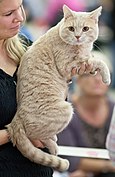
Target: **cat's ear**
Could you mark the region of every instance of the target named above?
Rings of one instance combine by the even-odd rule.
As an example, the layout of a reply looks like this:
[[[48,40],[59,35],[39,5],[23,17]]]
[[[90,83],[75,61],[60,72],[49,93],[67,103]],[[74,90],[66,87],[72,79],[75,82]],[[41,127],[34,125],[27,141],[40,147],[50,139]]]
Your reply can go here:
[[[64,5],[63,6],[64,19],[66,19],[72,16],[73,16],[72,11],[68,6]]]
[[[101,5],[100,7],[99,7],[91,12],[90,13],[90,18],[94,19],[97,24],[98,22],[99,16],[101,15],[102,7]]]

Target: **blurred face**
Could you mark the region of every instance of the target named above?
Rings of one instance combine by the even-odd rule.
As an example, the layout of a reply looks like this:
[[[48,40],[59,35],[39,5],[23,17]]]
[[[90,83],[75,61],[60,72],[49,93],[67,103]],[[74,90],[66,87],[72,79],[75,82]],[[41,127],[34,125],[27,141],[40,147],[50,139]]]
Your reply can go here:
[[[23,21],[24,21],[25,17],[25,16],[22,4],[22,0],[0,0],[0,40],[2,39],[6,39],[15,35],[19,32],[20,26]]]
[[[84,75],[79,77],[78,82],[80,89],[84,94],[91,96],[100,96],[105,95],[108,89],[108,86],[106,85],[102,82],[102,78],[100,74],[98,72],[97,75],[93,76],[89,75]]]

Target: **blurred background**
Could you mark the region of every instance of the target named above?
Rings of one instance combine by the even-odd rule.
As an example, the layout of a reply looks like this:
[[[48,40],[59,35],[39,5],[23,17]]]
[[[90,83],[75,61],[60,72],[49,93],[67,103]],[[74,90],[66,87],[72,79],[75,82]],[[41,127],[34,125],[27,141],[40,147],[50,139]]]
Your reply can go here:
[[[23,33],[33,41],[34,41],[40,36],[46,32],[49,28],[57,24],[63,16],[62,9],[63,4],[65,4],[69,6],[72,10],[79,11],[90,11],[101,5],[103,8],[102,13],[100,17],[99,24],[99,28],[100,30],[98,39],[95,43],[94,45],[94,49],[99,51],[103,53],[107,56],[111,63],[113,68],[112,75],[112,82],[110,88],[110,95],[114,100],[115,98],[115,93],[114,95],[115,85],[115,25],[114,21],[115,13],[115,0],[94,0],[96,1],[88,0],[24,0],[23,4],[25,9],[27,18],[26,23],[22,25],[21,32]],[[70,87],[73,89],[73,86]]]

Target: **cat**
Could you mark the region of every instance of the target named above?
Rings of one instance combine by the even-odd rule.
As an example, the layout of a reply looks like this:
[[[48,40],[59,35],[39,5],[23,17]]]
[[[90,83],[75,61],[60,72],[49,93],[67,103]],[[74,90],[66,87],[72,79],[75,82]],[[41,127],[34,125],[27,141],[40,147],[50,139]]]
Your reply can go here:
[[[106,84],[110,84],[110,74],[108,69],[105,63],[101,61],[97,61],[92,59],[91,54],[91,49],[92,51],[94,41],[98,38],[98,20],[101,13],[102,8],[101,6],[94,10],[90,12],[76,12],[71,10],[68,6],[64,5],[63,8],[64,17],[62,19],[58,24],[47,31],[44,35],[37,39],[23,56],[19,67],[17,75],[18,79],[17,86],[17,111],[11,123],[7,127],[9,132],[14,146],[16,145],[17,147],[23,155],[36,163],[52,167],[60,171],[64,171],[68,169],[69,165],[68,161],[57,156],[58,151],[58,147],[55,139],[55,135],[62,131],[70,122],[73,114],[73,109],[71,103],[65,101],[68,89],[68,82],[71,78],[71,73],[72,67],[76,66],[80,66],[82,62],[86,62],[93,63],[93,69],[99,68],[103,80]],[[49,150],[51,154],[45,153],[39,148],[34,147],[29,139],[38,139],[42,141]]]

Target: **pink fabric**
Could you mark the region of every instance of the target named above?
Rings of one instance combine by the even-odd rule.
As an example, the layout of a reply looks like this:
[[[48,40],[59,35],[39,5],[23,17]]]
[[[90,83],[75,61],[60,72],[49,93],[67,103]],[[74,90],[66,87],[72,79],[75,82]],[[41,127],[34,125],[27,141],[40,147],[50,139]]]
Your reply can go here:
[[[85,9],[85,0],[49,0],[48,3],[48,8],[46,14],[46,18],[48,21],[52,21],[55,16],[57,11],[60,9],[62,9],[64,4],[66,5],[71,9],[75,11],[84,11]]]

